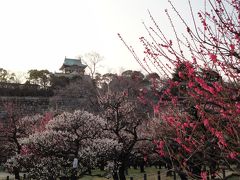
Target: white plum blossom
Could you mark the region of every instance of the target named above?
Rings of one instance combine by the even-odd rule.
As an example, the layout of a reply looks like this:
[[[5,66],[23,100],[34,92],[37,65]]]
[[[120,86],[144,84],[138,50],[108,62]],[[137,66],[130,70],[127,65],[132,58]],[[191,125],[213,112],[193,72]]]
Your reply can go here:
[[[64,112],[60,114],[49,120],[45,127],[44,131],[37,131],[26,138],[23,138],[21,142],[26,149],[26,154],[22,154],[21,158],[15,157],[24,167],[26,169],[28,168],[32,177],[36,173],[44,179],[50,177],[50,175],[54,177],[58,177],[64,174],[68,175],[71,174],[73,158],[78,158],[78,171],[80,174],[83,173],[93,166],[96,159],[97,151],[94,151],[93,143],[96,138],[101,136],[101,128],[103,120],[99,117],[85,111],[77,110],[72,113],[68,112]],[[23,159],[30,158],[32,158],[28,164],[25,164]],[[45,173],[49,171],[52,173]]]

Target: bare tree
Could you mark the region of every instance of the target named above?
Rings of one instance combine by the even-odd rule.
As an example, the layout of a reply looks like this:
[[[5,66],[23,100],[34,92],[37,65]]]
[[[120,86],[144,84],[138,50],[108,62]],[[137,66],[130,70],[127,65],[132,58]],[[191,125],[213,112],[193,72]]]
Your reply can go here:
[[[84,56],[86,60],[83,62],[87,64],[89,66],[87,66],[90,72],[90,75],[92,79],[94,78],[96,71],[96,70],[99,66],[99,64],[103,59],[103,58],[99,53],[92,51],[94,52],[86,53]]]

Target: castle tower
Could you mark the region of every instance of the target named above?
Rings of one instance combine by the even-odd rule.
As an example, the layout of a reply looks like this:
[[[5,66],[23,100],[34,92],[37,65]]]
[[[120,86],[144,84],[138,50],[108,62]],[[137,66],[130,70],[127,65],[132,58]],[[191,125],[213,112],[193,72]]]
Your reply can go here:
[[[67,74],[72,75],[84,75],[85,69],[88,66],[84,64],[82,64],[81,59],[74,59],[66,58],[65,56],[64,62],[60,69],[63,73],[67,75]]]

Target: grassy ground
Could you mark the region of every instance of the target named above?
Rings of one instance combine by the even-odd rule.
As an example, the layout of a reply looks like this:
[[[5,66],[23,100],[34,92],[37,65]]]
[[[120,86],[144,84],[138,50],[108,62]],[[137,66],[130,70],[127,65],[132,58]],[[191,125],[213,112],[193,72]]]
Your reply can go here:
[[[106,175],[106,172],[98,170],[92,170],[92,174],[91,176],[87,176],[87,175],[81,178],[83,180],[109,180],[113,179],[111,177],[107,178],[107,176],[102,177],[104,176],[102,175]],[[140,173],[140,170],[138,169],[132,169],[132,168],[128,170],[128,174],[130,174],[126,176],[127,180],[130,180],[130,177],[133,177],[133,180],[143,180],[144,174],[145,173]],[[151,167],[152,168],[145,168],[145,172],[147,175],[147,180],[157,180],[157,171],[159,171],[159,169]],[[14,180],[14,176],[9,174],[5,172],[0,172],[0,180],[6,180],[6,178],[8,175],[10,180]],[[165,168],[160,170],[161,174],[161,179],[164,180],[171,180],[174,178],[172,177],[167,177],[165,176],[166,172]]]
[[[133,180],[143,180],[144,178],[144,174],[147,174],[147,180],[157,180],[157,172],[160,171],[161,177],[162,180],[173,180],[173,177],[166,177],[166,169],[159,169],[152,167],[149,167],[145,168],[145,173],[140,173],[140,170],[138,169],[132,169],[132,168],[128,170],[128,175],[126,176],[127,180],[130,180],[130,177],[133,177]],[[86,180],[108,180],[108,178],[106,177],[99,177],[105,173],[98,170],[93,170],[92,172],[92,176],[85,176],[81,179]],[[109,179],[111,179],[110,177]]]
[[[173,180],[173,176],[171,177],[166,177],[166,169],[159,169],[152,167],[149,167],[145,168],[145,173],[140,173],[140,170],[138,169],[132,169],[132,168],[128,170],[128,175],[126,176],[127,180],[130,180],[130,177],[133,177],[133,180],[143,180],[144,178],[144,174],[147,174],[147,180],[158,180],[157,177],[157,172],[160,171],[161,176],[161,180]],[[83,180],[112,180],[112,178],[111,177],[107,178],[107,176],[102,177],[104,176],[102,175],[106,175],[106,172],[98,170],[92,170],[92,174],[91,176],[87,176],[87,175],[81,178]],[[4,172],[0,172],[0,180],[6,180],[6,177],[9,176],[10,180],[14,180],[14,176]],[[229,180],[240,180],[240,177],[235,176],[233,176],[228,179]],[[181,180],[180,179],[177,175],[177,180]],[[227,174],[228,175],[231,173]]]
[[[0,172],[0,180],[6,180],[8,175],[9,177],[10,180],[14,180],[14,176],[8,173],[4,172]]]

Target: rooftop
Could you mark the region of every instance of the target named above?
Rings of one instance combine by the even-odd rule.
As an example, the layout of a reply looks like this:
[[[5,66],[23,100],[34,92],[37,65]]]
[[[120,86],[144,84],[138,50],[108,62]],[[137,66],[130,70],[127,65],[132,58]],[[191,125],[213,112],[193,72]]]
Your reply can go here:
[[[84,68],[88,67],[86,66],[88,65],[82,64],[81,59],[74,59],[66,58],[66,56],[63,64],[61,68],[60,69],[61,71],[64,67],[69,66],[78,66]]]

